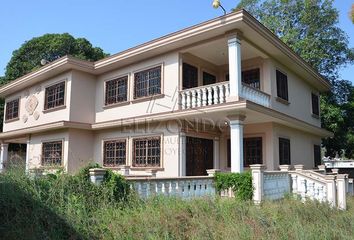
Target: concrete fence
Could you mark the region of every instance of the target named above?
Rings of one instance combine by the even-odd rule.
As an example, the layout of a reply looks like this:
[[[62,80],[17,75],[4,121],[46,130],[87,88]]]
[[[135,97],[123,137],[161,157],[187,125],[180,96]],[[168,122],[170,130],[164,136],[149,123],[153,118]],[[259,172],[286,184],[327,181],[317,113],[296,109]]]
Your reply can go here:
[[[257,165],[251,165],[252,175],[254,190],[253,199],[256,204],[258,204],[265,200],[277,200],[283,198],[287,194],[291,194],[297,197],[301,198],[302,202],[308,199],[329,203],[332,207],[336,207],[340,209],[346,209],[346,194],[353,191],[353,182],[349,183],[347,174],[330,174],[326,175],[312,170],[304,170],[302,165],[295,165],[295,170],[290,170],[288,165],[280,166],[280,171],[265,171],[263,165],[255,164]],[[349,191],[349,187],[352,189]]]

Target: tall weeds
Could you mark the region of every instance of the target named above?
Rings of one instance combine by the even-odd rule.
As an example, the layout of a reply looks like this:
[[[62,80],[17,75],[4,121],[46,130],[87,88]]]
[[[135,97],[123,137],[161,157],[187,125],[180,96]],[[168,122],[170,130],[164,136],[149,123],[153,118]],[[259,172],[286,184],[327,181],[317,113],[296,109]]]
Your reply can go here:
[[[233,199],[208,198],[185,201],[175,198],[154,197],[144,201],[139,199],[129,192],[127,183],[122,178],[111,173],[107,175],[107,181],[99,187],[88,182],[87,168],[74,177],[63,174],[53,175],[38,179],[31,179],[23,174],[13,171],[0,175],[0,239],[273,239],[353,239],[354,233],[354,199],[348,199],[348,211],[333,210],[328,205],[310,201],[303,203],[289,198],[278,202],[266,202],[261,206],[255,206],[249,201],[241,201]]]

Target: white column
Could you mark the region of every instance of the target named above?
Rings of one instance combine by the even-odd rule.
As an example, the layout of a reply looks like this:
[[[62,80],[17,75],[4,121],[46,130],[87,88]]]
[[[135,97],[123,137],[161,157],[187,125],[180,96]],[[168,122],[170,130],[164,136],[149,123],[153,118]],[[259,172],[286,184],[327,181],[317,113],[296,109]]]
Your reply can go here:
[[[229,65],[229,76],[230,90],[230,94],[229,101],[238,101],[241,91],[242,87],[241,74],[241,46],[240,35],[239,33],[235,33],[228,36],[228,43]]]
[[[5,167],[5,165],[8,160],[8,144],[4,143],[1,144],[0,162],[0,172],[3,172]]]
[[[186,176],[186,137],[185,133],[181,132],[179,138],[179,176]]]
[[[26,158],[25,169],[25,173],[28,174],[29,170],[29,164],[30,158],[29,160],[30,154],[29,155],[30,149],[30,139],[27,140],[26,149]]]
[[[236,172],[238,173],[243,171],[243,122],[245,118],[245,116],[241,115],[237,115],[233,116],[229,116],[230,133],[231,147],[231,172]]]
[[[252,184],[254,189],[253,190],[253,200],[255,204],[260,204],[263,199],[263,185],[264,181],[263,177],[264,165],[258,164],[253,164],[255,165],[250,165],[250,166],[252,173]]]
[[[336,188],[335,175],[325,175],[326,186],[327,190],[327,202],[331,205],[329,206],[335,207],[337,203],[336,202]]]
[[[219,169],[220,156],[219,152],[220,154],[220,141],[218,137],[216,137],[215,139],[214,137],[213,144],[213,154],[214,152],[213,161],[214,162],[213,167],[215,169]]]
[[[338,208],[342,210],[346,210],[346,190],[348,178],[348,175],[346,174],[339,174],[338,173],[336,183],[337,181],[337,200]]]

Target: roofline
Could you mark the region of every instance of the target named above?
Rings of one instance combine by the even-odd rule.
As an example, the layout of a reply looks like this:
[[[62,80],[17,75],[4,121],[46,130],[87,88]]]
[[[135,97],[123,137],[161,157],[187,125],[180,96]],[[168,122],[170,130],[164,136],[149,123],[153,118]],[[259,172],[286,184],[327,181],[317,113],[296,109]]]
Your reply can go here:
[[[180,41],[191,36],[190,35],[191,31],[198,29],[198,32],[193,32],[193,36],[210,29],[212,27],[217,28],[222,24],[236,22],[241,20],[256,31],[270,42],[275,45],[287,56],[292,59],[298,64],[312,75],[316,79],[323,84],[325,88],[329,90],[332,85],[303,59],[266,27],[244,9],[242,9],[235,12],[230,13],[192,26],[164,36],[155,39],[128,49],[94,62],[85,61],[71,56],[64,56],[38,69],[12,81],[0,87],[0,96],[3,97],[7,95],[6,92],[12,88],[20,85],[46,73],[54,69],[65,66],[71,69],[77,69],[94,74],[100,69],[113,63],[139,55],[143,52],[150,51],[173,42]],[[221,19],[223,23],[219,23]]]

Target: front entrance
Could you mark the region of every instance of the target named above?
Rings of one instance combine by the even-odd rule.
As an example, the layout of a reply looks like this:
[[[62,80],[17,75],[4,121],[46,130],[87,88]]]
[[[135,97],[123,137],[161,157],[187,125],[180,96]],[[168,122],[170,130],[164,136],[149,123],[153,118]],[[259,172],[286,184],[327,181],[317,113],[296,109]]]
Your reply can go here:
[[[206,169],[213,169],[213,140],[193,137],[186,137],[186,176],[198,176],[207,175]]]

